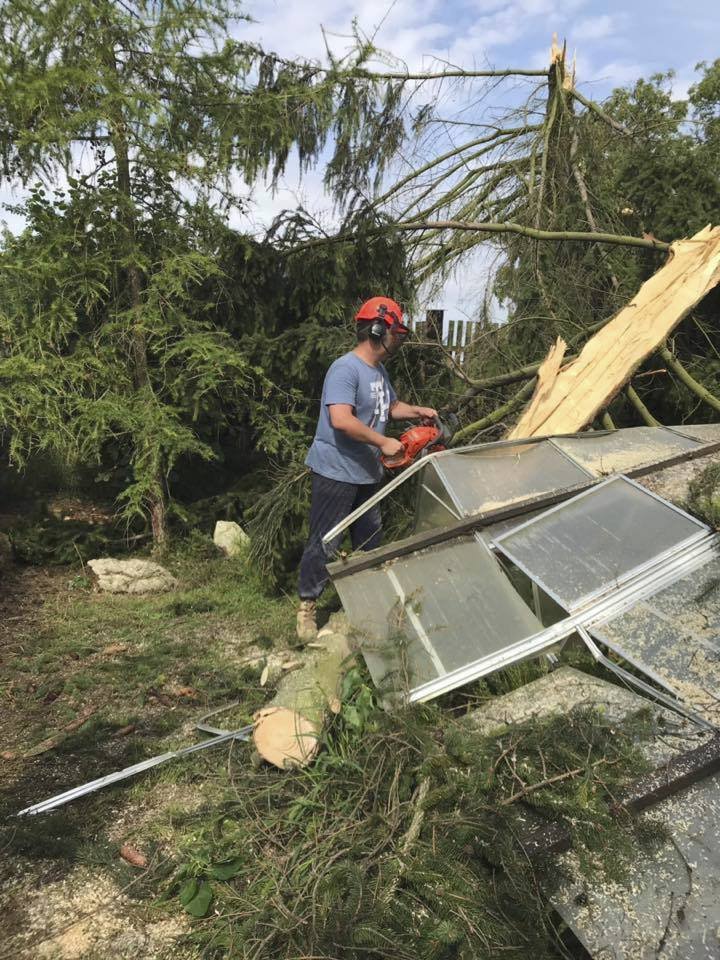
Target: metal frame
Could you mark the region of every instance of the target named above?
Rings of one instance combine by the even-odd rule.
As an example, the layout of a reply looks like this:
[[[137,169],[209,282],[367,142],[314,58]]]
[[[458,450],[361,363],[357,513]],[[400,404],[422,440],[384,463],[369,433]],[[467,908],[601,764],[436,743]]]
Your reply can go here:
[[[234,740],[249,740],[254,726],[251,724],[233,731],[224,731],[208,740],[177,750],[168,752],[145,760],[131,766],[76,787],[19,811],[14,815],[18,817],[34,815],[47,812],[110,785],[117,783],[158,766],[170,760],[180,758]]]
[[[492,546],[497,549],[540,586],[544,591],[562,607],[571,612],[582,609],[612,589],[616,589],[646,570],[654,569],[706,536],[710,528],[675,505],[670,503],[623,474],[616,474],[569,499],[520,524],[492,541]],[[618,482],[627,483],[689,520],[699,528],[697,532],[624,573],[612,581],[607,582],[570,603],[566,598],[562,598],[553,591],[502,543],[505,539],[542,520],[550,514],[561,510],[605,486]]]
[[[410,690],[407,699],[410,703],[426,701],[521,660],[535,656],[576,632],[579,626],[590,627],[604,618],[609,619],[622,613],[641,599],[656,592],[664,586],[701,565],[706,554],[720,543],[720,536],[708,532],[702,541],[687,545],[682,553],[666,560],[663,569],[645,571],[609,595],[601,598],[589,608],[571,614],[565,619],[500,651],[472,662]]]

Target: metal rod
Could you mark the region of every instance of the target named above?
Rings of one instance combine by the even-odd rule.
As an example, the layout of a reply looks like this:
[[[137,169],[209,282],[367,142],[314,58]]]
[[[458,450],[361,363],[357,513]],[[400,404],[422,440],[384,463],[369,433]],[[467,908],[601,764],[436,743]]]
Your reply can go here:
[[[124,769],[73,788],[39,803],[23,809],[16,814],[17,817],[35,815],[52,810],[105,787],[129,778],[173,759],[177,759],[221,744],[234,739],[249,740],[253,728],[252,724],[233,731],[227,731],[213,739],[159,755],[145,760]]]

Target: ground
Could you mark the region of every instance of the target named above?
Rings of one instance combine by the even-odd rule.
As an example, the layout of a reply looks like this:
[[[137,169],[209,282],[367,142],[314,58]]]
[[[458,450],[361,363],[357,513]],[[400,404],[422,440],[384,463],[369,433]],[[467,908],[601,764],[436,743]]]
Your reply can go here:
[[[265,597],[243,561],[221,558],[209,540],[170,557],[166,563],[181,582],[178,592],[147,598],[95,594],[83,567],[39,567],[11,565],[2,571],[0,599],[0,676],[3,696],[2,781],[0,808],[2,819],[0,882],[4,934],[0,958],[126,958],[194,957],[192,946],[179,947],[190,920],[173,896],[163,903],[157,901],[182,856],[175,843],[185,824],[219,801],[231,778],[239,778],[250,753],[247,745],[213,750],[173,763],[121,785],[83,798],[51,815],[17,820],[13,815],[21,808],[142,759],[201,739],[193,723],[208,710],[239,700],[240,705],[216,723],[241,727],[273,692],[259,683],[264,664],[294,661],[292,601]],[[147,859],[147,868],[133,867],[119,856],[122,845],[129,845]]]

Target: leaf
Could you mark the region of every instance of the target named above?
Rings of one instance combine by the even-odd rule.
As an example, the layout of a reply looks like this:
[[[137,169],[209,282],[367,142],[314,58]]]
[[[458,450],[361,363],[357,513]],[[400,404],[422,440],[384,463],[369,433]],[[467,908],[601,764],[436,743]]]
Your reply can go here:
[[[204,917],[207,913],[213,897],[212,887],[205,881],[200,881],[196,895],[188,902],[184,904],[185,910],[192,916],[198,918]]]
[[[219,881],[227,880],[237,875],[241,872],[244,862],[242,858],[239,857],[213,864],[209,872],[211,877]]]
[[[360,730],[363,726],[363,722],[359,712],[355,706],[345,706],[342,712],[343,720],[351,727],[356,730]]]
[[[191,878],[185,882],[181,888],[178,896],[181,904],[185,907],[194,899],[198,891],[199,885],[197,879]]]

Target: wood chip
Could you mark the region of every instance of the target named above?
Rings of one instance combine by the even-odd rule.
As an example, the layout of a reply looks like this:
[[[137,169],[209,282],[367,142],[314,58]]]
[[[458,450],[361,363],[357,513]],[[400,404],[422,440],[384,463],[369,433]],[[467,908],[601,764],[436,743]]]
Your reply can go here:
[[[101,650],[100,654],[104,656],[113,656],[127,651],[129,648],[129,644],[121,644],[111,644]]]
[[[282,670],[286,672],[294,671],[304,666],[303,661],[293,660],[295,661],[287,661],[282,663]]]
[[[269,673],[269,666],[266,664],[262,671],[260,678],[260,686],[263,687],[266,685],[268,679]]]
[[[136,730],[135,724],[129,724],[114,732],[113,737],[118,738],[128,735]]]
[[[25,758],[35,757],[56,747],[66,739],[67,735],[79,729],[90,717],[96,713],[97,708],[93,706],[88,706],[82,710],[78,716],[55,734],[35,746],[23,754]]]
[[[121,846],[119,853],[120,857],[132,866],[139,868],[143,868],[147,867],[148,861],[146,856],[129,844],[125,844]]]

